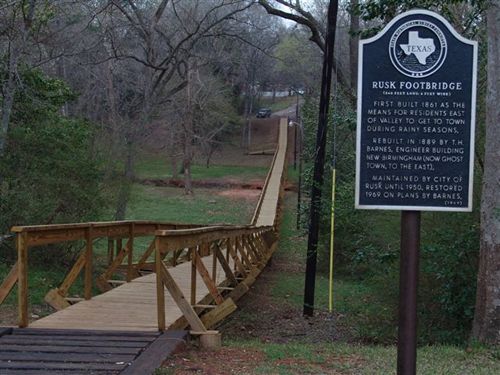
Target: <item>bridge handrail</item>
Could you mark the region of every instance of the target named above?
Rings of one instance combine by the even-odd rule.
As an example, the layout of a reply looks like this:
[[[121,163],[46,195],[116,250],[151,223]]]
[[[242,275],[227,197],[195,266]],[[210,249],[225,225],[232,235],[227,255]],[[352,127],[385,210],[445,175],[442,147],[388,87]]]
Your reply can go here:
[[[281,122],[286,120],[286,124],[288,124],[288,120],[285,118],[281,118],[279,126],[280,126],[280,130],[278,133],[278,140],[276,144],[276,149],[268,172],[266,176],[265,182],[263,186],[262,191],[255,209],[251,222],[252,225],[256,225],[257,221],[259,217],[264,200],[276,163],[276,161],[280,152],[284,150],[281,149],[282,145],[281,144]],[[281,172],[281,178],[280,180],[282,184],[285,176],[286,160],[283,165],[283,169]],[[286,144],[284,152],[286,153],[287,146]]]
[[[275,164],[278,155],[279,149],[279,141],[278,143],[272,161],[263,186],[262,188],[262,192],[261,193],[252,217],[251,224],[254,225],[256,224],[257,220],[261,210],[262,204],[264,200],[265,193],[267,190]]]
[[[93,238],[108,237],[126,237],[129,235],[131,226],[133,226],[135,236],[146,236],[154,234],[154,231],[163,228],[168,229],[200,227],[204,225],[176,223],[157,221],[133,220],[118,221],[96,222],[42,225],[20,226],[11,227],[11,231],[18,234],[26,234],[27,246],[31,247],[86,239],[86,230],[92,229],[92,234]]]
[[[243,254],[247,251],[254,251],[253,247],[258,246],[250,238],[261,236],[265,233],[271,233],[271,241],[265,247],[269,250],[276,241],[276,225],[280,210],[277,204],[273,226],[255,226],[273,173],[280,148],[279,141],[250,225],[243,226],[217,225],[212,226],[139,220],[40,225],[15,226],[10,229],[16,234],[17,261],[0,287],[0,304],[4,301],[17,281],[18,287],[18,299],[19,327],[26,327],[28,323],[28,250],[32,247],[81,240],[85,240],[85,246],[60,287],[52,290],[46,295],[46,301],[54,307],[60,309],[69,306],[69,301],[75,299],[65,297],[80,273],[84,270],[84,299],[92,298],[93,256],[93,241],[100,238],[108,238],[108,268],[96,281],[96,285],[103,291],[111,289],[111,284],[118,280],[108,280],[119,269],[126,271],[126,281],[130,281],[135,277],[140,276],[139,271],[145,267],[152,271],[158,264],[158,253],[162,264],[168,251],[160,252],[156,244],[168,238],[167,243],[175,243],[176,249],[169,261],[173,265],[177,264],[181,255],[188,248],[199,247],[200,243],[210,242],[214,244],[224,238],[246,238],[247,245],[241,245],[242,257],[253,257]],[[138,263],[133,264],[134,237],[154,236],[154,240],[145,251]],[[286,160],[281,171],[279,200],[282,196],[284,174],[286,166]],[[156,253],[154,262],[146,264],[152,253]],[[122,247],[123,238],[128,239],[126,245]],[[127,257],[127,265],[121,265]],[[116,242],[116,257],[113,251]],[[184,261],[190,260],[186,255]],[[262,243],[263,239],[257,239]],[[266,256],[272,253],[268,251]]]
[[[165,298],[164,289],[167,289],[183,315],[180,321],[173,323],[170,328],[182,329],[190,324],[192,330],[202,334],[212,325],[236,309],[234,302],[244,294],[264,267],[275,249],[277,237],[272,226],[264,226],[258,227],[250,226],[220,226],[181,230],[157,230],[155,240],[155,269],[156,273],[158,330],[162,331],[166,329],[165,305]],[[187,261],[191,262],[191,283],[190,296],[185,296],[169,271],[163,260],[165,253],[180,251],[188,251]],[[196,284],[197,274],[199,274],[209,293],[200,303],[197,299]],[[207,269],[201,258],[213,255],[212,270]],[[218,263],[225,274],[225,280],[221,283],[217,282]],[[207,308],[209,312],[199,317]]]

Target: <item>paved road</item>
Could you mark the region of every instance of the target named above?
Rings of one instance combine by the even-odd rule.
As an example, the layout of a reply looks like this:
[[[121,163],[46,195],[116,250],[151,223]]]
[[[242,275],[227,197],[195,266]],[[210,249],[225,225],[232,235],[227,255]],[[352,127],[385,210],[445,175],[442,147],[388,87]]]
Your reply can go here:
[[[275,112],[273,112],[272,116],[288,117],[291,119],[289,120],[295,121],[296,119],[296,106],[295,104],[283,110]],[[299,106],[303,103],[299,102]]]

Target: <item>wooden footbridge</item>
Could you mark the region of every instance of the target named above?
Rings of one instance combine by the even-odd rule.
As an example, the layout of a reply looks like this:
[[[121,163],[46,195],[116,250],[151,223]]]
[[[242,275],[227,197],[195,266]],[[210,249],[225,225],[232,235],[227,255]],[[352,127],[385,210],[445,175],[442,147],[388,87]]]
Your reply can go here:
[[[251,222],[245,226],[203,226],[141,221],[103,222],[74,224],[14,227],[18,257],[16,263],[0,287],[1,304],[17,282],[18,289],[18,328],[10,327],[0,328],[0,374],[148,374],[158,367],[168,352],[186,337],[186,332],[200,337],[201,342],[207,344],[218,339],[218,332],[209,330],[236,309],[236,302],[248,291],[276,249],[286,166],[287,136],[287,119],[279,119],[279,133],[276,151]],[[36,247],[72,241],[84,241],[84,248],[60,286],[50,291],[45,298],[46,302],[56,309],[55,313],[30,323],[29,318],[29,280],[28,255]],[[70,296],[71,287],[82,273],[84,296]],[[100,239],[107,243],[107,249],[99,248]]]

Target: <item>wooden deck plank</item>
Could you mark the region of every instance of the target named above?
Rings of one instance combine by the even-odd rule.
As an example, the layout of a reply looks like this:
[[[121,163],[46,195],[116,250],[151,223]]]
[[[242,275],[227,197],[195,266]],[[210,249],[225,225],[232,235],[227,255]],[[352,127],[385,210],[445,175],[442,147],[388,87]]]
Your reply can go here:
[[[135,348],[124,348],[122,347],[118,348],[113,346],[111,347],[81,347],[61,346],[39,345],[18,345],[2,344],[1,352],[20,352],[53,353],[90,353],[113,354],[137,354],[138,350]]]
[[[55,329],[74,328],[98,330],[141,331],[157,332],[156,301],[156,274],[148,274],[131,281],[89,300],[80,302],[60,311],[31,323],[30,327],[34,329],[47,328]],[[190,263],[183,263],[168,270],[185,295],[190,295]],[[176,305],[169,293],[165,289],[165,307],[167,324],[171,324],[182,316],[181,310]],[[209,292],[201,276],[197,273],[197,289],[196,298],[199,303]],[[225,273],[221,265],[217,261],[217,285],[225,280]],[[207,269],[212,269],[213,256],[202,257],[203,263]],[[234,267],[232,260],[229,266]]]
[[[84,370],[86,371],[95,369],[102,371],[121,371],[126,365],[125,363],[121,364],[109,363],[77,363],[45,362],[32,361],[34,362],[22,361],[0,361],[0,372],[4,369],[23,369],[27,370],[32,369],[36,370],[40,369],[53,370]]]
[[[56,362],[82,362],[103,363],[107,362],[111,363],[122,362],[129,362],[134,361],[135,355],[127,354],[104,354],[84,353],[74,354],[63,356],[59,353],[44,353],[22,352],[0,352],[0,360],[25,361],[43,361],[41,360]]]
[[[96,341],[80,340],[60,340],[59,338],[53,339],[37,338],[37,339],[29,337],[30,338],[15,336],[8,336],[1,340],[3,344],[22,345],[39,345],[62,346],[68,346],[93,347],[107,347],[111,346],[116,347],[124,347],[140,349],[146,344],[143,342],[111,341],[103,340]]]
[[[40,369],[31,370],[23,369],[2,369],[1,375],[89,375],[89,371],[80,371],[68,370],[66,371],[62,370],[58,370],[50,369],[52,370]],[[119,374],[121,371],[113,371],[105,370],[101,371],[97,370],[92,370],[90,375],[108,375]]]
[[[66,336],[70,335],[81,336],[109,336],[109,332],[104,332],[100,330],[76,329],[70,329],[70,330],[35,328],[37,329],[29,328],[13,328],[12,333],[18,335],[59,335]],[[113,334],[114,335],[122,337],[147,338],[152,340],[158,336],[159,336],[159,332],[144,332],[140,333],[127,331],[114,331]]]

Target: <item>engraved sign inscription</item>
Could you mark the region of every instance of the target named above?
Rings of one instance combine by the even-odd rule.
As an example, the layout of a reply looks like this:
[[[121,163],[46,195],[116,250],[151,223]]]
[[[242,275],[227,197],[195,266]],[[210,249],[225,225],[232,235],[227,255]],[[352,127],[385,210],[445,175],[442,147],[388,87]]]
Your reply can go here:
[[[474,133],[476,90],[477,43],[461,37],[444,18],[430,11],[414,10],[398,16],[387,25],[381,33],[370,39],[360,41],[358,93],[358,106],[356,184],[356,207],[364,209],[430,210],[449,211],[470,211],[472,207],[472,175],[474,156]]]

